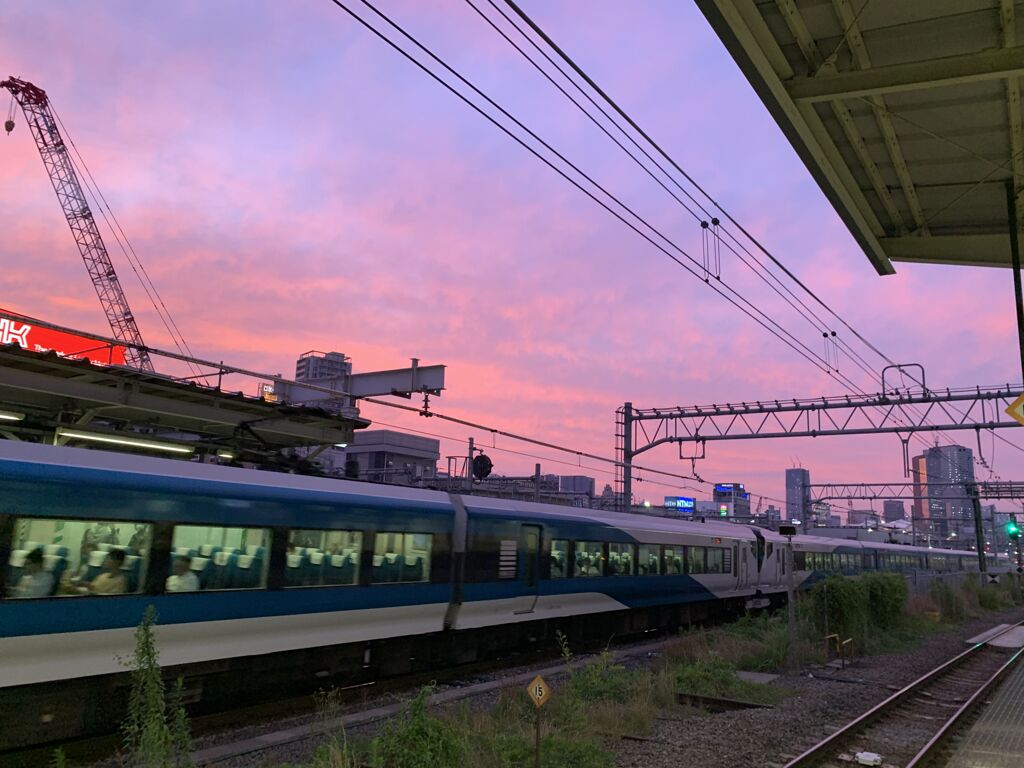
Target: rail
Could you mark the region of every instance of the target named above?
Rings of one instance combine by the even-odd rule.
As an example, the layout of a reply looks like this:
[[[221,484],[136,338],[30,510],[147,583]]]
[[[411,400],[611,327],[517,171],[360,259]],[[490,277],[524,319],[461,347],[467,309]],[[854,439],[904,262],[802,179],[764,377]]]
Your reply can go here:
[[[830,752],[868,726],[875,722],[929,684],[945,675],[986,648],[990,641],[1024,625],[1023,620],[975,644],[907,685],[787,763],[784,768],[808,768],[827,758]],[[971,696],[916,755],[907,767],[923,765],[925,760],[930,759],[940,744],[965,715],[1006,673],[1014,662],[1024,653],[1022,648]]]

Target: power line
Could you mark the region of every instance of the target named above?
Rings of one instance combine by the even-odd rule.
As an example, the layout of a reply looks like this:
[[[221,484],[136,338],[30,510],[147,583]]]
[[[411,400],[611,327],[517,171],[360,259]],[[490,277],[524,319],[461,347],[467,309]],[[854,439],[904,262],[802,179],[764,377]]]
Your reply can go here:
[[[789,270],[784,264],[771,253],[738,222],[702,187],[658,144],[635,121],[563,50],[512,0],[505,0],[507,5],[550,47],[618,114],[668,162],[691,184],[705,197],[764,254],[792,280],[844,326],[860,341],[881,358],[889,365],[895,365],[895,362],[853,328],[850,324]],[[863,370],[866,363],[861,356],[853,352],[852,348],[844,341],[837,339],[836,344],[844,347],[847,354]],[[529,39],[518,25],[496,6],[494,0],[488,0],[491,6],[497,9],[506,20],[510,23],[525,37]],[[999,435],[1000,440],[1022,452],[1024,448]],[[562,69],[555,64],[560,73],[576,86],[579,91],[584,92]],[[521,49],[513,44],[516,49],[539,69],[538,65]],[[601,108],[602,114],[614,123],[613,119]],[[576,100],[569,98],[578,108],[583,109]],[[872,368],[872,376],[880,379],[880,374],[874,373]],[[625,136],[625,130],[616,124]],[[665,174],[665,169],[658,165],[659,169]],[[912,123],[921,130],[925,130],[919,125]],[[507,41],[509,39],[498,30]],[[540,49],[534,42],[534,48]],[[861,11],[867,6],[866,1]],[[474,9],[481,13],[474,4]],[[726,233],[733,237],[726,228]],[[544,54],[548,61],[552,60]],[[558,88],[564,94],[564,89]],[[630,153],[631,158],[637,159]],[[471,0],[466,0],[472,5]],[[743,246],[736,241],[744,250]],[[951,439],[944,435],[947,440]]]
[[[694,276],[700,278],[697,273],[625,218],[568,175],[458,90],[439,76],[428,67],[339,0],[331,0],[334,4],[387,44],[394,49],[501,130],[589,197],[656,248]],[[656,235],[673,247],[692,262],[697,262],[663,234],[551,146],[504,109],[400,26],[366,0],[362,0],[364,5],[471,89],[551,152]],[[768,321],[769,325],[722,291],[714,283],[708,283],[721,295],[800,354],[818,367],[822,362],[826,365],[822,370],[856,391],[864,393],[849,377],[840,374],[827,359],[823,359],[762,311],[732,289],[726,284],[729,289],[751,308]],[[677,169],[742,231],[760,247],[758,243],[701,188],[672,161],[668,158]],[[809,293],[830,312],[838,317],[835,312],[796,278],[768,252],[761,247],[764,252],[775,262],[796,282]],[[656,149],[664,155],[664,151],[655,144]],[[861,370],[867,370],[864,364],[860,364]],[[649,137],[641,131],[642,135],[650,141]],[[848,323],[839,318],[848,328]],[[860,335],[853,331],[857,337],[863,339]],[[779,331],[790,338],[784,338]],[[622,111],[613,103],[617,111]],[[878,348],[871,347],[876,353]],[[826,334],[826,346],[829,339]],[[790,339],[799,346],[794,346]]]
[[[828,362],[764,312],[723,281],[728,293],[715,283],[704,280],[697,272],[580,184],[466,96],[416,58],[339,0],[330,1],[469,106],[616,218],[693,276],[703,281],[737,308],[822,371],[848,386],[855,387],[852,381],[835,371]],[[623,203],[539,137],[410,34],[366,0],[361,0],[367,7],[500,111],[635,218],[694,264],[698,262],[646,220]]]

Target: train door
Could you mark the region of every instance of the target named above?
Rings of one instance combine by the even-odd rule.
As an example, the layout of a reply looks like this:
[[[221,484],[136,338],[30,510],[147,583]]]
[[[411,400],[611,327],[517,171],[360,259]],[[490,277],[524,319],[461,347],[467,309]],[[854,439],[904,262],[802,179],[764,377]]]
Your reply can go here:
[[[745,542],[738,542],[736,549],[737,586],[741,588],[747,586],[750,577],[749,575],[750,559],[748,555],[748,547]]]
[[[520,535],[520,561],[519,565],[520,583],[520,596],[519,605],[515,611],[516,614],[532,613],[535,608],[539,593],[541,541],[541,527],[536,525],[522,525]]]

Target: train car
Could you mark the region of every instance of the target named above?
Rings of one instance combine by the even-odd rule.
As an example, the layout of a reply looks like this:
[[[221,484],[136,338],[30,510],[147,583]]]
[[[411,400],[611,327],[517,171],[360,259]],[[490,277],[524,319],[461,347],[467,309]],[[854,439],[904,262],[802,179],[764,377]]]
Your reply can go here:
[[[946,550],[881,542],[863,541],[811,536],[797,536],[793,541],[796,582],[799,588],[805,590],[822,580],[834,575],[855,576],[862,572],[881,571],[911,574],[915,572],[944,573],[980,572],[977,554],[969,552]],[[1002,574],[1011,571],[1009,559],[1004,556],[986,555],[986,570],[993,574]]]
[[[718,614],[782,603],[787,579],[782,536],[748,526],[623,514],[9,441],[0,442],[0,581],[0,751],[112,730],[123,716],[128,680],[121,661],[132,653],[134,630],[150,605],[157,611],[160,660],[169,676],[184,677],[187,696],[197,714],[332,684],[349,685],[506,653],[549,642],[557,629],[577,642],[686,626]],[[804,586],[851,563],[868,562],[860,544],[796,537],[797,577]],[[872,568],[891,563],[875,554]],[[859,562],[842,559],[859,551]]]

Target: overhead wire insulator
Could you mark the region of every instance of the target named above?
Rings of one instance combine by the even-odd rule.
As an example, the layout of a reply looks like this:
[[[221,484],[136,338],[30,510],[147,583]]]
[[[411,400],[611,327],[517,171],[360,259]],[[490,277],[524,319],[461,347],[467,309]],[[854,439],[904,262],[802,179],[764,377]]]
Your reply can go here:
[[[705,221],[701,221],[702,257],[702,268],[704,281],[708,284],[710,273],[710,263],[711,257],[709,251],[709,222]]]
[[[714,273],[717,280],[721,281],[721,241],[720,222],[718,218],[712,218],[711,222],[712,226],[713,248]]]

